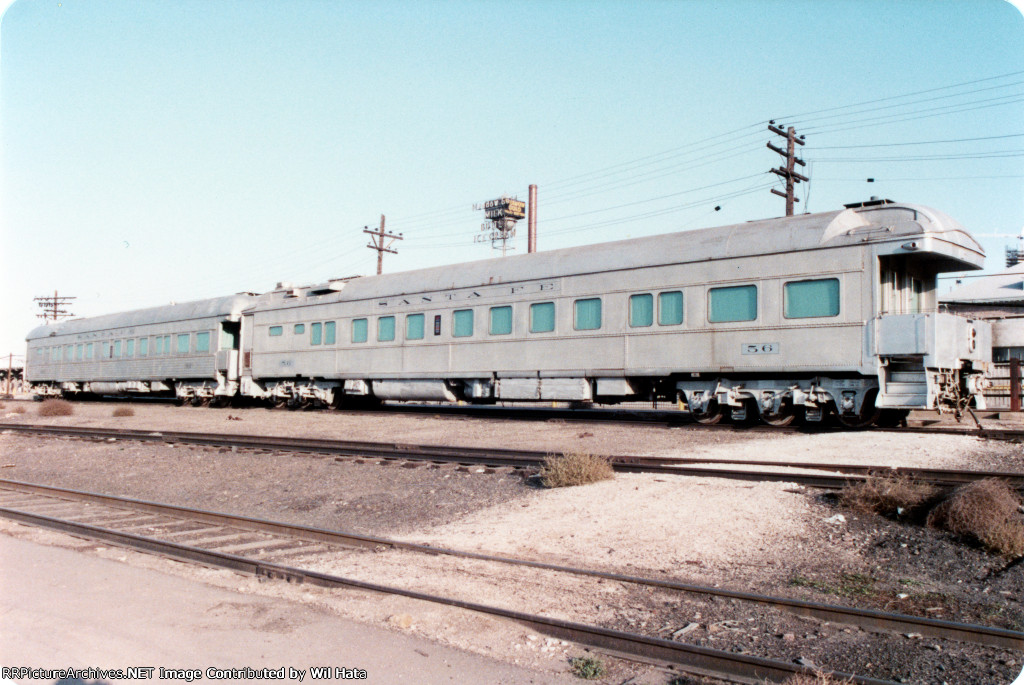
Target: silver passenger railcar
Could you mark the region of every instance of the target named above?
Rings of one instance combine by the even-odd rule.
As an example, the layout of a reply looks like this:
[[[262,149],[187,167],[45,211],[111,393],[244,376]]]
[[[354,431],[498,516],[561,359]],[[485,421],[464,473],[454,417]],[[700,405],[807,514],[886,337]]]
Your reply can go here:
[[[617,401],[652,398],[677,400],[701,421],[714,422],[729,412],[737,421],[757,416],[781,425],[802,414],[814,422],[831,413],[853,426],[911,409],[961,409],[979,397],[990,352],[988,324],[937,312],[936,277],[941,272],[982,268],[983,249],[958,223],[940,212],[920,206],[882,201],[848,206],[845,210],[760,221],[297,288],[285,285],[265,295],[243,313],[241,394],[292,403],[337,403],[345,396],[369,396],[384,400],[501,401]]]
[[[197,403],[219,399],[223,401],[238,394],[241,311],[255,299],[247,294],[225,297],[170,305],[96,317],[70,320],[37,327],[27,337],[26,377],[37,395],[116,394],[166,394]]]

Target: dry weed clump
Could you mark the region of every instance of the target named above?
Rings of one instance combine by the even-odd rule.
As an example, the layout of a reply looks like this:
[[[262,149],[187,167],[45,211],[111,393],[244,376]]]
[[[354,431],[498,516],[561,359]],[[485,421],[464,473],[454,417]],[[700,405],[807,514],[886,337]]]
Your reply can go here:
[[[990,551],[1011,556],[1024,556],[1024,521],[1020,514],[1021,501],[1012,487],[1005,482],[997,479],[985,479],[959,487],[928,514],[927,525],[946,530],[977,542]]]
[[[782,685],[852,685],[854,681],[850,679],[839,680],[834,676],[830,674],[822,672],[817,672],[813,674],[794,674],[783,681]]]
[[[915,481],[909,477],[898,475],[870,476],[863,481],[848,485],[839,494],[840,502],[851,509],[863,513],[872,513],[888,516],[896,516],[911,512],[927,504],[937,496],[938,489],[931,485]]]
[[[549,488],[583,485],[613,478],[614,472],[608,458],[584,453],[576,453],[570,452],[562,455],[547,455],[539,474],[543,485]]]
[[[20,405],[11,408],[9,413],[22,414],[28,413],[26,407]]]
[[[112,413],[112,417],[131,417],[135,415],[135,410],[131,407],[121,406],[115,408]]]
[[[74,406],[68,401],[60,399],[48,399],[43,401],[38,410],[38,415],[46,417],[63,416],[69,416],[74,414]]]

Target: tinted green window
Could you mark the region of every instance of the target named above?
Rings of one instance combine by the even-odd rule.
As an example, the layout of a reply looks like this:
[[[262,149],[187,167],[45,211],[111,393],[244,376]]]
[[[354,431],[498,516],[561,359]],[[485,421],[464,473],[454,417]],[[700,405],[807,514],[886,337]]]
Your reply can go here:
[[[324,345],[333,345],[336,341],[336,322],[332,321],[324,323]]]
[[[138,350],[140,356],[147,356],[148,352],[148,346],[149,338],[140,338],[138,344]]]
[[[757,319],[757,288],[753,285],[719,288],[714,288],[709,291],[709,322],[717,322],[751,321]]]
[[[196,352],[208,352],[210,348],[210,333],[208,332],[200,332],[196,334]]]
[[[160,355],[164,353],[163,346],[163,337],[157,336],[155,339],[155,354]]]
[[[533,303],[530,308],[530,333],[549,332],[555,330],[555,305],[553,302]]]
[[[631,327],[645,327],[653,325],[653,295],[649,294],[638,294],[630,297],[629,302],[629,322]]]
[[[786,318],[832,317],[838,315],[840,307],[839,298],[839,279],[821,279],[786,283],[784,287],[784,314]]]
[[[594,330],[601,328],[601,301],[598,297],[589,299],[579,300],[574,302],[574,326],[576,330]]]
[[[305,330],[305,325],[300,323],[294,325],[293,333],[296,335],[304,334]]]
[[[377,340],[382,342],[389,341],[393,341],[395,338],[395,316],[378,317],[378,323]]]
[[[92,359],[94,350],[93,347],[93,343],[87,343],[86,346],[86,358],[88,359]]]
[[[492,335],[498,335],[511,334],[512,330],[512,321],[513,311],[511,306],[504,306],[500,307],[492,307],[490,310],[490,322],[489,333]]]
[[[269,336],[274,337],[283,335],[283,326],[270,326],[269,329]],[[159,348],[157,352],[159,353]]]
[[[311,325],[311,336],[310,343],[315,346],[322,344],[322,324],[318,322]]]
[[[424,314],[414,314],[406,316],[406,340],[416,340],[424,338]]]
[[[135,339],[130,339],[126,341],[126,348],[125,355],[130,357],[134,355]]]
[[[228,350],[235,349],[236,337],[236,332],[233,330],[221,328],[220,345],[220,350]]]
[[[73,345],[68,345],[65,349],[65,360],[69,361],[73,360]]]
[[[352,343],[364,343],[367,341],[368,329],[367,319],[366,318],[352,320]]]
[[[179,334],[177,337],[177,353],[182,354],[187,354],[190,350],[190,334]]]
[[[453,312],[453,337],[468,337],[473,335],[473,310],[468,309],[466,310],[457,310]]]
[[[116,340],[113,345],[113,357],[120,357],[122,348],[122,340]]]
[[[75,360],[82,360],[83,350],[83,344],[77,344],[75,350]]]
[[[659,325],[677,325],[683,323],[683,295],[681,291],[673,291],[667,292],[659,293],[658,300],[659,315],[658,320]]]

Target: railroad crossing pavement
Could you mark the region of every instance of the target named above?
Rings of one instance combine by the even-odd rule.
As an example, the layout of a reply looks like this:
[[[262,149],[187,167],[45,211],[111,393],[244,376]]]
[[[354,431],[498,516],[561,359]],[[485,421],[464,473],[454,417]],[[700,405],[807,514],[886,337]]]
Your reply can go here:
[[[152,680],[158,682],[159,668],[203,669],[202,683],[210,681],[206,668],[300,669],[306,672],[302,683],[312,683],[310,667],[330,666],[333,675],[359,675],[334,672],[334,668],[364,669],[369,683],[573,683],[573,676],[530,670],[436,644],[423,639],[353,622],[286,599],[245,594],[144,568],[0,535],[0,666],[61,669],[156,667]],[[299,679],[272,680],[240,677],[221,682],[298,683]],[[53,683],[56,679],[34,680],[14,678],[17,683]]]

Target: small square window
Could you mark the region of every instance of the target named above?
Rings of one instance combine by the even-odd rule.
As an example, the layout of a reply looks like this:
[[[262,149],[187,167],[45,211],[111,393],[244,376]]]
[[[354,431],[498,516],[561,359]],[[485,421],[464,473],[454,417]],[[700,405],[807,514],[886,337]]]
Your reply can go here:
[[[210,334],[207,330],[206,332],[200,332],[196,334],[196,352],[208,352],[210,348]]]
[[[334,345],[336,341],[336,322],[332,321],[324,323],[324,345]]]
[[[122,349],[122,340],[118,340],[114,341],[113,348],[113,357],[120,357]]]
[[[148,348],[149,338],[140,338],[138,342],[138,350],[140,356],[148,356]]]
[[[504,335],[512,333],[513,321],[513,311],[511,306],[503,306],[501,307],[492,307],[490,310],[490,322],[489,333],[492,335]]]
[[[125,344],[126,346],[125,352],[125,356],[130,357],[134,356],[135,340],[133,339],[128,339]]]
[[[352,320],[352,343],[364,343],[367,341],[368,333],[368,326],[367,319],[363,318]]]
[[[552,332],[555,328],[555,305],[553,302],[531,303],[530,310],[530,333]]]
[[[424,330],[425,316],[422,314],[412,314],[406,316],[406,340],[418,340],[424,338]]]
[[[270,337],[275,337],[283,335],[283,326],[271,326],[268,330]]]
[[[301,323],[294,325],[293,333],[296,335],[300,335],[305,333],[305,325]]]
[[[752,321],[757,318],[757,287],[752,285],[715,288],[709,289],[709,321],[713,323],[724,322]]]
[[[377,340],[381,342],[393,341],[395,338],[395,316],[378,317],[378,323]]]
[[[591,299],[576,300],[574,304],[575,313],[574,320],[574,326],[576,330],[593,330],[600,329],[602,324],[601,300],[598,298],[589,298]]]
[[[453,312],[453,337],[469,337],[473,335],[473,309],[466,309],[464,310],[457,310]]]
[[[190,334],[179,334],[177,337],[177,353],[182,354],[188,354],[190,350]]]
[[[839,315],[839,279],[822,279],[792,282],[786,283],[784,287],[784,317],[791,318],[833,317]]]
[[[659,293],[658,300],[658,306],[659,310],[658,321],[659,325],[665,326],[670,325],[677,325],[683,323],[683,295],[681,291],[673,291]]]
[[[317,346],[322,344],[322,324],[318,322],[311,324],[311,329],[310,344],[313,346]]]
[[[632,327],[650,327],[653,323],[653,295],[649,294],[632,295],[629,299],[629,325]]]

